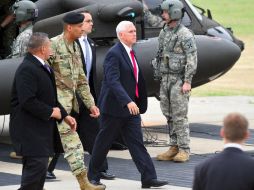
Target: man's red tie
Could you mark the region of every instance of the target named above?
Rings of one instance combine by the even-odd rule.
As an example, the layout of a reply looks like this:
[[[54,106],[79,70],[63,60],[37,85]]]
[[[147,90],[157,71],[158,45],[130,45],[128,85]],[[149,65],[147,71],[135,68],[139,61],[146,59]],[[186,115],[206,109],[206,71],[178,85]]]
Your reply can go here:
[[[137,64],[135,60],[134,53],[133,49],[132,51],[131,49],[130,53],[132,61],[133,66],[133,70],[136,82],[136,85],[135,94],[138,99],[139,96],[138,87],[137,74],[138,74],[137,71]]]

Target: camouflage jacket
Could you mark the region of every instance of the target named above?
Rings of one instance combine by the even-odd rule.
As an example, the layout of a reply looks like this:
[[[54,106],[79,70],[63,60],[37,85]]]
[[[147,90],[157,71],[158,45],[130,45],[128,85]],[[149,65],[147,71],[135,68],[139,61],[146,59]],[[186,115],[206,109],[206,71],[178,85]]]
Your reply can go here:
[[[145,9],[144,12],[144,16],[145,24],[146,24],[150,27],[163,27],[164,23],[163,19],[158,15],[154,15],[147,9]]]
[[[172,29],[168,27],[164,27],[161,31],[159,35],[159,51],[161,58],[159,64],[159,69],[161,74],[175,74],[179,75],[185,82],[191,83],[193,76],[196,72],[197,66],[197,51],[196,44],[194,36],[191,31],[181,24]]]
[[[27,51],[27,46],[29,39],[32,34],[32,31],[33,27],[32,22],[31,24],[27,26],[24,28],[20,29],[20,33],[19,34],[13,43],[12,50],[12,55],[10,55],[14,58],[15,57],[19,57],[24,56]]]
[[[90,89],[88,84],[87,79],[84,73],[82,65],[80,48],[79,48],[77,42],[69,43],[64,39],[64,33],[51,39],[52,45],[53,55],[48,61],[54,71],[56,79],[57,90],[58,96],[60,103],[65,107],[66,105],[64,101],[71,98],[73,100],[72,105],[67,105],[68,107],[71,106],[78,113],[78,107],[76,93],[80,96],[82,100],[88,109],[92,106],[95,105],[94,100],[90,92]]]

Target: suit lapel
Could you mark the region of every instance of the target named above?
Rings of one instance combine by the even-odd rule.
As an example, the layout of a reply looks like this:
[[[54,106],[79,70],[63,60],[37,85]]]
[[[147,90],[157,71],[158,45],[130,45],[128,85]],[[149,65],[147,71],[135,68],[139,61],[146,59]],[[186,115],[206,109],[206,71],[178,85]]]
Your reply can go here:
[[[27,56],[27,57],[29,60],[30,61],[38,67],[42,69],[43,71],[47,73],[47,74],[50,78],[53,83],[54,83],[54,74],[53,74],[54,72],[50,66],[50,72],[45,68],[39,60],[32,55],[33,54],[28,53]]]
[[[119,43],[119,47],[122,53],[123,57],[125,60],[125,61],[128,65],[132,71],[132,75],[134,78],[135,79],[133,68],[133,66],[128,54],[126,51],[126,50],[122,44],[121,43],[120,41]]]

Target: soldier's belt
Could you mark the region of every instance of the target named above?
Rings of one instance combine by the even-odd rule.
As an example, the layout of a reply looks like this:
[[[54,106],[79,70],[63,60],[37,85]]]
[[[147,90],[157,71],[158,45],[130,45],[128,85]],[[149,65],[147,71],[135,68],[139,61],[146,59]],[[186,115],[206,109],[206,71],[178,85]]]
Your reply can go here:
[[[168,74],[179,75],[180,76],[184,74],[184,70],[172,71],[174,70],[170,70],[166,71],[161,71],[161,74]]]

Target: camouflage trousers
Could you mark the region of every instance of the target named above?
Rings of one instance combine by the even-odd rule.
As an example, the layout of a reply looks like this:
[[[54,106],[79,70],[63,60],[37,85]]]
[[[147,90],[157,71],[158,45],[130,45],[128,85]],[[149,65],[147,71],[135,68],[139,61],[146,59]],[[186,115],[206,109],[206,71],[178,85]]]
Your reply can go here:
[[[70,127],[64,122],[62,122],[57,125],[61,140],[63,148],[65,153],[64,154],[65,159],[67,160],[70,166],[72,172],[75,176],[79,174],[83,171],[87,169],[86,168],[84,161],[84,152],[82,144],[78,134],[76,131],[72,131]],[[70,111],[71,113],[72,107],[72,98],[68,97],[64,97],[60,95],[62,94],[58,92],[58,99],[69,115]]]
[[[160,106],[162,111],[164,115],[167,119],[169,128],[170,146],[177,146],[184,151],[189,152],[190,150],[189,143],[190,143],[188,117],[187,119],[188,109],[189,97],[189,93],[182,94],[182,87],[183,83],[180,77],[175,76],[171,75],[163,75],[162,80],[160,86]]]

